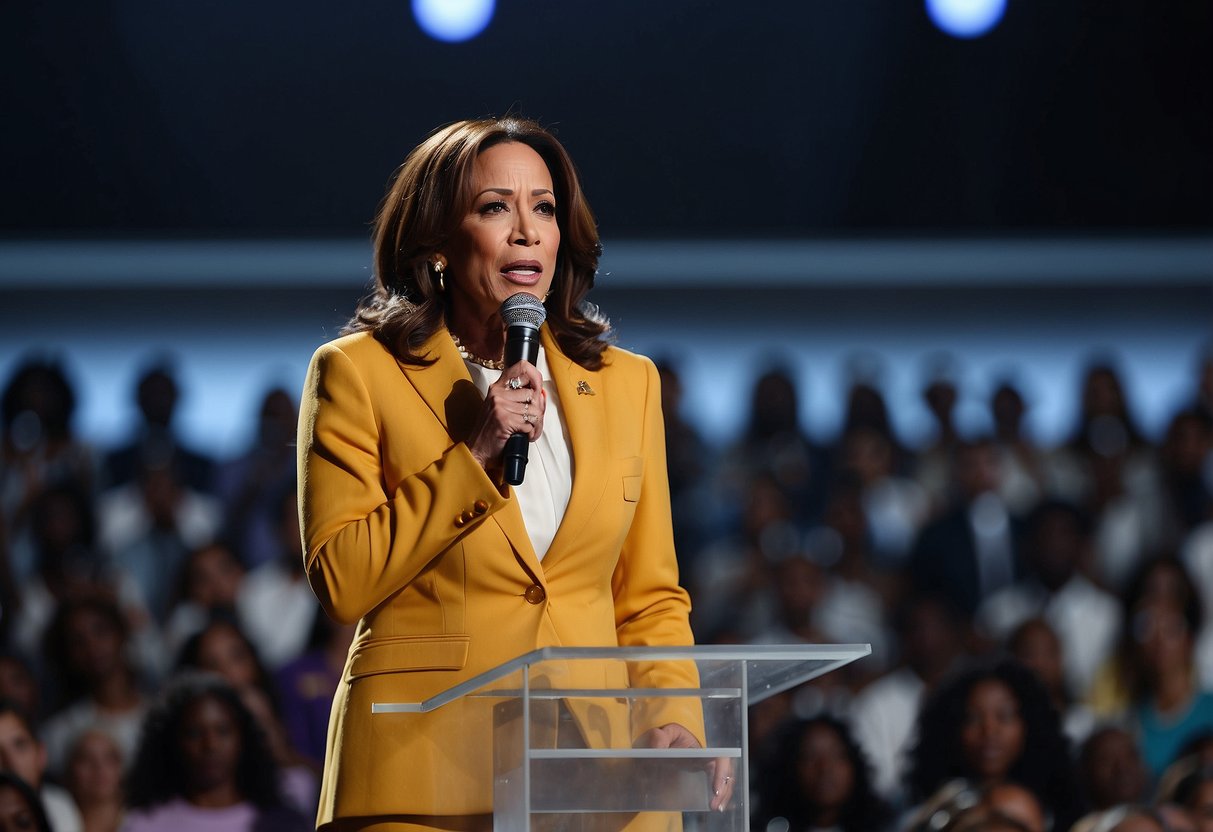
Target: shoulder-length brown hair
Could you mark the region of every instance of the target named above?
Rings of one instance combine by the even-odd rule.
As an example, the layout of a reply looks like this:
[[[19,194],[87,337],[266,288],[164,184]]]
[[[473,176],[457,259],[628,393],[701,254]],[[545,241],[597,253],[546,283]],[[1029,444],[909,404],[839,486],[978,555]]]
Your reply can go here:
[[[593,286],[601,248],[594,217],[581,189],[571,158],[553,135],[532,120],[511,116],[457,122],[437,130],[411,152],[398,171],[378,211],[373,233],[375,288],[362,302],[343,332],[371,331],[401,362],[426,366],[435,360],[417,351],[446,320],[448,302],[429,267],[429,258],[447,242],[472,200],[472,168],[478,155],[498,143],[517,142],[528,145],[544,159],[553,180],[561,239],[551,291],[545,302],[548,326],[562,351],[579,365],[598,370],[608,341],[609,323],[585,297]]]

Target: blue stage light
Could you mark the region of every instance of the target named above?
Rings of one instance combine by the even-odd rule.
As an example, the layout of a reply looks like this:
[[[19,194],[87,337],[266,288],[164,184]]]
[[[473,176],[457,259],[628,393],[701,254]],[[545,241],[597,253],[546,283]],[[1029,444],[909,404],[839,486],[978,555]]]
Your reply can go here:
[[[482,33],[491,20],[495,9],[496,0],[412,0],[412,10],[419,25],[426,34],[435,39],[448,42],[459,42],[468,40]]]
[[[926,10],[933,23],[940,29],[948,34],[958,38],[974,38],[982,36],[999,23],[1005,11],[1006,0],[926,0]]]

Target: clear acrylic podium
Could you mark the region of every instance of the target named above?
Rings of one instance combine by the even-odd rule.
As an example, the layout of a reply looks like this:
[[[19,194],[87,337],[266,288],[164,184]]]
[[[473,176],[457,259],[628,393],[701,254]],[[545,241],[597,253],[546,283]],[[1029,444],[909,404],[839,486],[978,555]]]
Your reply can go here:
[[[677,648],[545,648],[528,653],[419,703],[373,703],[372,713],[424,714],[445,708],[458,710],[465,719],[482,727],[471,754],[492,770],[494,831],[664,829],[680,818],[684,829],[717,832],[745,832],[749,820],[747,707],[870,654],[870,645],[800,645],[712,646]],[[676,721],[707,739],[704,748],[644,748],[644,730]],[[730,805],[722,812],[711,812],[711,766],[728,759],[736,787]],[[681,686],[642,686],[651,680],[690,680]],[[393,730],[407,730],[407,722],[393,721]]]

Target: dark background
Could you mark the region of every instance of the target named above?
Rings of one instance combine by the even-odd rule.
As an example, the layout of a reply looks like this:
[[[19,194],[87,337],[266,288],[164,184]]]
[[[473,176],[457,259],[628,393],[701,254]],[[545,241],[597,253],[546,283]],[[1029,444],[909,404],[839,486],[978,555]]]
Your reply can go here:
[[[9,235],[361,235],[393,169],[429,129],[457,118],[514,110],[554,126],[579,164],[606,238],[824,236],[879,234],[973,234],[1207,230],[1213,220],[1213,9],[1207,0],[1147,3],[1120,0],[1010,1],[1003,23],[982,39],[958,41],[936,30],[918,2],[707,3],[676,0],[593,3],[502,0],[487,33],[465,44],[440,44],[421,33],[405,0],[153,2],[98,0],[91,2],[9,2],[0,9],[0,57],[7,126],[0,133],[3,180],[0,223]]]

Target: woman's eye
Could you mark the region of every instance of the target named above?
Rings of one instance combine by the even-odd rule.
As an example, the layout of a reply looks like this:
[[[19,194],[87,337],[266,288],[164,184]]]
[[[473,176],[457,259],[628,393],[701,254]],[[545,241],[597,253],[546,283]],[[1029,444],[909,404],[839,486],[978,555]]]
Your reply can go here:
[[[479,209],[479,213],[484,214],[491,214],[502,213],[508,210],[508,209],[504,201],[494,201],[483,204]]]
[[[549,216],[554,216],[556,211],[555,205],[551,202],[547,201],[543,201],[536,206],[536,211]]]

